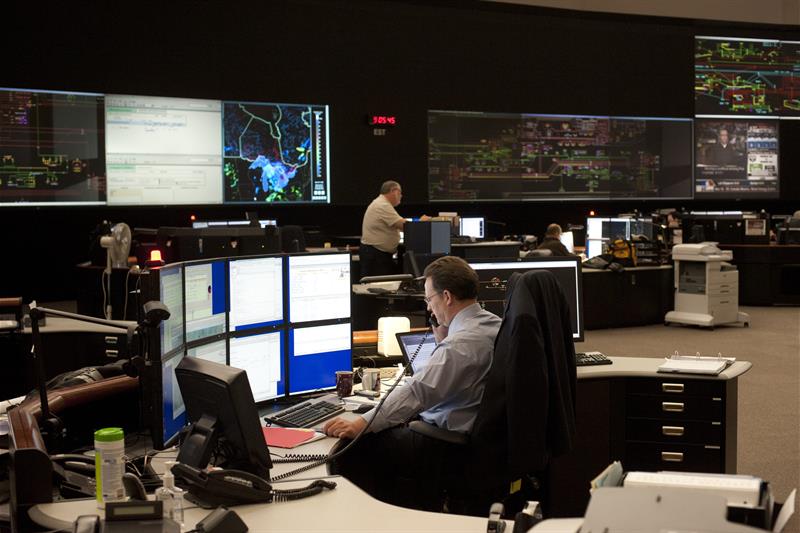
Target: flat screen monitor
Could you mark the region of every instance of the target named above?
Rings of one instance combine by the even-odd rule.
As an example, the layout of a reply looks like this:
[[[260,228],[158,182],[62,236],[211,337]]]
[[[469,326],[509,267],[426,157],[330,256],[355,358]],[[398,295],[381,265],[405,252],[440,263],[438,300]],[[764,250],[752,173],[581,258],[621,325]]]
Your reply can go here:
[[[154,432],[154,446],[159,449],[171,446],[180,431],[186,424],[186,411],[183,399],[175,375],[175,369],[184,357],[184,353],[178,352],[162,360],[161,365],[161,390],[160,428]]]
[[[158,271],[159,279],[159,293],[160,301],[170,310],[170,317],[159,325],[160,333],[160,356],[163,357],[179,349],[182,350],[184,345],[184,305],[183,282],[183,264],[162,266]]]
[[[109,94],[105,99],[107,164],[108,174],[108,205],[146,205],[217,204],[222,202],[221,101],[181,98]]]
[[[728,199],[751,198],[779,198],[779,121],[775,119],[737,119],[729,117],[697,118],[695,122],[695,197]]]
[[[572,254],[575,252],[574,243],[574,236],[572,231],[562,232],[560,237],[560,241],[565,247],[570,254]]]
[[[186,343],[222,336],[226,330],[226,305],[227,295],[226,260],[185,264],[184,273],[185,315]]]
[[[352,370],[352,331],[350,323],[294,328],[288,329],[288,364],[289,394],[293,395],[335,388],[335,372],[341,370]]]
[[[411,365],[412,374],[416,374],[422,371],[427,365],[430,360],[437,345],[435,338],[429,331],[423,332],[416,331],[414,332],[406,332],[396,333],[395,335],[401,350],[404,365]]]
[[[214,341],[207,344],[202,344],[187,348],[187,357],[194,357],[222,364],[227,364],[228,358],[227,352],[228,352],[227,344],[226,340],[222,340]]]
[[[229,307],[228,328],[231,332],[283,324],[283,257],[263,257],[232,260],[229,261],[228,275],[229,283]]]
[[[797,102],[800,80],[797,73],[800,68],[800,42],[784,41],[772,39],[756,39],[737,37],[695,36],[695,59],[694,80],[695,114],[770,116],[800,116]]]
[[[104,204],[106,200],[106,141],[104,131],[104,107],[102,94],[2,88],[0,92],[0,180],[0,205],[91,205]]]
[[[308,255],[293,255],[288,258],[288,286],[289,320],[293,324],[326,320],[349,319],[351,315],[351,298],[352,288],[350,275],[351,265],[350,252],[344,253],[327,253]]]
[[[223,169],[225,201],[233,203],[326,203],[330,202],[329,153],[329,109],[327,105],[315,105],[225,101],[223,105]]]
[[[285,374],[283,354],[283,331],[279,331],[232,338],[230,340],[230,352],[229,363],[231,367],[245,369],[250,380],[250,385],[255,401],[260,402],[277,398],[285,395]]]
[[[219,448],[225,451],[226,461],[218,466],[247,471],[265,479],[269,479],[269,471],[272,465],[246,372],[239,369],[195,358],[184,358],[175,373],[184,399],[188,422],[193,423],[204,417],[213,424],[214,431],[224,443]],[[201,433],[192,432],[181,445],[177,461],[198,468],[205,468],[213,451],[213,437],[209,443]]]
[[[459,234],[463,236],[467,236],[479,239],[485,239],[485,217],[461,217],[459,220]]]
[[[428,110],[428,188],[430,201],[521,201],[577,198],[588,199],[642,198],[665,199],[690,199],[692,195],[692,120],[685,118],[552,115],[520,113],[492,113],[468,111]]]
[[[515,272],[523,272],[533,269],[544,269],[553,273],[563,288],[570,308],[570,317],[574,341],[582,341],[584,336],[581,265],[580,259],[576,256],[560,258],[533,258],[522,260],[470,262],[470,266],[478,273],[479,281],[479,290],[478,299],[486,309],[502,317],[508,279]]]
[[[618,239],[630,240],[631,236],[631,219],[627,218],[613,218],[591,217],[587,218],[586,231],[586,255],[591,258],[602,254],[605,246],[608,242]]]

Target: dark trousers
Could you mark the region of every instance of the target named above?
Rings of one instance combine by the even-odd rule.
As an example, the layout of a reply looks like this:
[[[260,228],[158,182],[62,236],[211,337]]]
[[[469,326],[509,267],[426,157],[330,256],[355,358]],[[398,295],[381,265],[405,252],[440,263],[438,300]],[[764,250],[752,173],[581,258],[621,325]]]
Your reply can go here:
[[[359,247],[359,258],[362,277],[367,276],[388,275],[398,273],[398,267],[393,257],[393,253],[384,252],[370,245],[361,243]]]
[[[333,463],[330,472],[342,475],[374,497],[384,502],[408,508],[431,511],[442,511],[445,487],[448,475],[445,463],[451,464],[454,457],[461,453],[458,446],[420,435],[402,425],[376,433],[365,434],[357,443]],[[350,442],[342,440],[342,446]]]

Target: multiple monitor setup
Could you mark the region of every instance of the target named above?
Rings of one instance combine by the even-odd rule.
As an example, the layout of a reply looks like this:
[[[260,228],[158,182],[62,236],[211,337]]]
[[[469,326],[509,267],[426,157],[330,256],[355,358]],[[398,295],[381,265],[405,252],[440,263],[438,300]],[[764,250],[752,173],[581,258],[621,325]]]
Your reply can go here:
[[[655,224],[648,220],[628,218],[613,218],[589,217],[586,224],[586,256],[591,258],[603,254],[607,244],[617,239],[631,240],[633,236],[642,236],[649,241],[655,240],[657,236],[657,229]]]
[[[0,119],[10,135],[0,141],[0,205],[186,205],[236,203],[326,203],[330,201],[329,155],[329,108],[325,105],[233,101],[2,88],[0,92]]]
[[[142,291],[146,294],[157,294],[172,312],[171,317],[162,323],[158,347],[150,350],[159,356],[159,365],[153,370],[161,375],[149,381],[159,384],[146,394],[153,416],[153,446],[162,447],[172,442],[186,422],[186,409],[175,378],[175,370],[185,356],[228,365],[247,371],[254,401],[261,402],[335,387],[335,371],[352,369],[352,334],[350,316],[350,253],[325,253],[229,258],[173,264],[152,270],[143,280]]]

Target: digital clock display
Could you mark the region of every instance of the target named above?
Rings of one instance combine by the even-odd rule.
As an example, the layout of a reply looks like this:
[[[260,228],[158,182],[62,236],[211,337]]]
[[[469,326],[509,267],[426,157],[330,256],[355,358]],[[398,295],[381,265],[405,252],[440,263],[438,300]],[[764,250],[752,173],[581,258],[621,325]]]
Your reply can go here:
[[[397,122],[397,117],[394,115],[385,115],[371,114],[367,116],[368,125],[375,126],[386,127],[395,126]]]

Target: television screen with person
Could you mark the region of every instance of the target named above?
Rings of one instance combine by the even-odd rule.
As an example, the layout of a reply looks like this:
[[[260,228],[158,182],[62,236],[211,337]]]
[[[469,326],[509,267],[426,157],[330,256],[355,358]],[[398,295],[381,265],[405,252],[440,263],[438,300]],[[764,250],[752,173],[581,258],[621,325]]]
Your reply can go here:
[[[216,466],[250,472],[265,479],[269,479],[269,471],[272,465],[246,372],[242,370],[197,358],[186,357],[174,370],[183,399],[188,421],[194,424],[193,429],[182,444],[177,460],[181,463],[201,469],[206,467],[212,455],[221,459]]]

